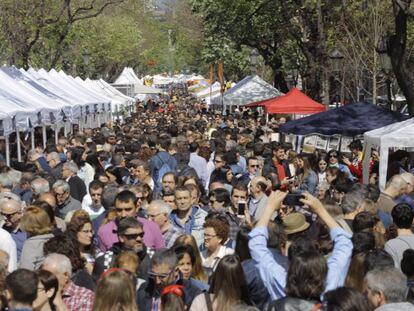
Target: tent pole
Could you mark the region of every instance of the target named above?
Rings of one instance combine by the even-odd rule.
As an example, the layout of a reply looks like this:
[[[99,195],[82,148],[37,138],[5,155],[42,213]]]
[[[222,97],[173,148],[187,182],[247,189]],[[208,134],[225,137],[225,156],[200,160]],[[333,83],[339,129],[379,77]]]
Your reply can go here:
[[[43,142],[43,146],[44,150],[46,148],[47,140],[46,125],[43,125],[42,128],[42,134]]]
[[[7,135],[5,136],[6,150],[6,165],[9,166],[10,166],[10,149],[9,136]]]
[[[55,125],[55,143],[57,146],[58,142],[59,127],[57,122]]]
[[[16,127],[16,134],[17,150],[17,156],[18,162],[21,162],[21,147],[20,136],[20,132],[18,127]]]
[[[31,131],[31,146],[32,150],[35,149],[35,139],[34,132],[34,128],[32,128]]]
[[[68,135],[68,131],[67,124],[68,126],[67,122],[64,122],[64,136],[67,137]]]
[[[366,141],[364,145],[363,160],[363,183],[365,184],[369,184],[369,172],[370,166],[369,164],[371,156],[371,149],[372,147],[370,143]],[[364,136],[364,140],[367,140],[366,136],[365,138]]]
[[[97,128],[100,128],[101,124],[101,113],[98,113],[98,117],[97,115],[98,120],[98,124]]]
[[[269,114],[270,113],[266,112],[266,124],[270,123],[269,122]]]

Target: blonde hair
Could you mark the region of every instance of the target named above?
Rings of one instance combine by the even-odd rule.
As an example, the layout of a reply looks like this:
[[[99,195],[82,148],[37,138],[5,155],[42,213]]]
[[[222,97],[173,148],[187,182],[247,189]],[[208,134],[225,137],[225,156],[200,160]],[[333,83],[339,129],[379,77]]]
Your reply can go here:
[[[30,206],[25,212],[20,222],[20,228],[25,231],[30,235],[28,236],[33,236],[45,234],[50,233],[52,229],[52,224],[49,216],[46,211],[40,208],[35,206]]]
[[[202,262],[199,250],[198,249],[196,241],[193,235],[186,234],[178,237],[174,243],[174,247],[180,245],[187,245],[191,246],[195,255],[196,259],[193,265],[192,276],[195,279],[203,282],[207,282],[208,278],[202,266]]]
[[[132,273],[133,273],[136,277],[138,272],[139,266],[139,262],[140,262],[138,257],[137,254],[131,251],[124,251],[126,252],[121,252],[116,258],[115,263],[115,267],[123,269]]]
[[[93,311],[110,311],[114,310],[121,311],[137,311],[135,288],[131,279],[126,272],[118,270],[110,272],[102,279],[98,282],[95,297],[93,308]]]

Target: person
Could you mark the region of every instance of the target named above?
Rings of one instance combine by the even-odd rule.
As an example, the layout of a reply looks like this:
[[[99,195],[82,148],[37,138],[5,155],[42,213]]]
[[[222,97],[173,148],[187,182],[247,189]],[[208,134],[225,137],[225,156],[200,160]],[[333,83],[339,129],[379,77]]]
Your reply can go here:
[[[117,233],[119,242],[114,243],[110,249],[99,256],[96,260],[93,272],[93,276],[95,280],[99,279],[100,275],[109,268],[114,266],[114,264],[118,255],[125,251],[131,251],[137,254],[140,261],[139,272],[139,277],[146,280],[148,279],[148,270],[150,257],[149,254],[154,253],[152,249],[146,247],[143,242],[143,237],[145,237],[145,229],[139,221],[133,217],[128,217],[120,220],[117,229]]]
[[[317,161],[316,160],[317,165],[315,169],[315,171],[317,174],[318,180],[318,184],[322,184],[327,183],[326,176],[326,170],[328,165],[328,161],[327,160],[326,155],[320,155]]]
[[[175,190],[165,190],[167,191],[162,190],[161,195],[162,200],[167,204],[170,206],[171,210],[175,210],[177,207],[176,208],[175,197]]]
[[[398,235],[396,238],[390,240],[385,243],[384,250],[389,253],[392,257],[396,268],[400,268],[400,265],[403,254],[406,249],[414,249],[414,235],[411,229],[413,222],[414,217],[414,213],[410,206],[404,203],[396,204],[391,213],[394,223],[397,227],[397,231]]]
[[[70,196],[74,198],[76,200],[80,202],[82,202],[82,201],[84,197],[87,193],[87,189],[85,184],[83,180],[78,176],[77,175],[79,169],[76,163],[72,162],[67,162],[63,164],[62,174],[62,178],[69,184],[70,190]]]
[[[58,209],[57,212],[57,216],[64,219],[69,212],[81,209],[81,205],[80,201],[72,197],[70,193],[70,185],[66,181],[62,180],[58,180],[53,184],[52,188],[55,195]]]
[[[32,305],[36,298],[37,294],[38,278],[35,272],[25,269],[19,269],[9,274],[6,278],[6,296],[9,302],[9,311],[32,311]]]
[[[249,296],[247,285],[239,258],[235,255],[225,255],[219,262],[217,268],[212,277],[208,293],[204,293],[196,296],[191,305],[190,311],[202,311],[206,310],[221,311],[231,311],[238,303],[243,302],[248,305],[252,305]]]
[[[198,177],[201,182],[203,187],[207,186],[206,185],[207,179],[207,163],[206,159],[205,159],[199,155],[199,144],[195,142],[193,142],[189,144],[190,158],[188,165],[196,171]]]
[[[151,176],[150,166],[148,162],[146,162],[139,160],[134,160],[130,162],[131,168],[131,174],[135,179],[130,181],[133,185],[142,184],[146,184],[150,187],[153,192],[154,188],[154,181]]]
[[[89,217],[82,216],[78,216],[74,215],[71,219],[67,227],[67,234],[73,241],[77,241],[79,246],[80,253],[82,257],[86,262],[86,268],[91,275],[93,268],[95,261],[97,253],[97,249],[93,240],[94,234],[92,223]]]
[[[256,221],[262,217],[265,208],[267,204],[268,198],[266,194],[267,187],[267,183],[265,178],[261,176],[257,176],[252,179],[250,183],[250,193],[251,197],[248,205],[249,213],[252,217]]]
[[[403,273],[398,268],[387,268],[381,269],[377,268],[367,273],[365,277],[365,289],[367,298],[372,305],[374,306],[376,311],[390,311],[394,310],[409,311],[414,311],[414,305],[406,301],[407,287],[407,280]]]
[[[88,190],[90,184],[93,180],[94,179],[95,171],[94,167],[86,161],[86,159],[88,155],[84,147],[76,147],[71,150],[71,160],[77,165],[78,169],[76,176],[82,181],[85,186],[85,189]],[[70,184],[70,179],[69,182]]]
[[[159,227],[153,222],[142,217],[136,216],[139,210],[138,205],[138,200],[135,194],[127,189],[118,193],[115,198],[115,205],[116,219],[100,227],[98,231],[99,246],[102,251],[106,251],[110,249],[114,243],[119,242],[116,232],[120,220],[127,217],[135,217],[143,226],[143,228],[146,233],[144,237],[144,243],[146,247],[154,249],[164,248],[165,242]]]
[[[49,181],[46,179],[41,177],[37,177],[31,182],[32,196],[32,201],[34,201],[38,199],[42,194],[50,192],[50,188]]]
[[[91,311],[94,302],[95,296],[91,290],[75,285],[71,280],[72,268],[70,260],[65,255],[59,254],[49,254],[44,260],[42,264],[42,269],[50,272],[55,275],[58,280],[59,286],[58,296],[59,295],[63,296],[63,301],[68,311]]]
[[[65,255],[70,259],[72,268],[71,279],[75,285],[87,288],[91,290],[95,290],[95,285],[94,281],[91,276],[88,272],[85,266],[85,260],[81,256],[79,248],[79,245],[76,240],[72,240],[69,236],[61,234],[52,238],[44,244],[44,248],[43,246],[45,256],[55,253]]]
[[[381,192],[380,196],[377,202],[376,207],[378,210],[384,213],[390,214],[395,205],[397,204],[395,200],[401,196],[404,192],[407,186],[407,182],[399,175],[394,175],[389,181],[386,186],[383,192]]]
[[[29,207],[23,216],[20,223],[21,228],[27,233],[28,237],[23,246],[20,262],[20,268],[25,268],[31,270],[38,269],[44,258],[44,254],[43,247],[46,242],[53,237],[52,230],[52,224],[48,215],[44,210],[38,207]]]
[[[104,186],[105,185],[101,182],[97,180],[94,180],[90,182],[89,187],[89,192],[88,194],[84,196],[82,203],[82,209],[86,211],[90,216],[92,221],[93,220],[103,213],[105,209],[102,204],[102,194]]]
[[[93,311],[111,311],[115,310],[130,311],[138,311],[135,299],[135,289],[132,281],[129,275],[124,271],[120,269],[115,269],[105,274],[98,282],[96,292],[96,298],[93,305]]]
[[[66,310],[66,306],[64,304],[63,299],[59,294],[59,284],[56,276],[48,271],[44,270],[37,270],[36,273],[38,277],[39,281],[37,288],[37,297],[33,304],[33,311],[60,311]]]
[[[184,295],[183,286],[174,284],[168,286],[164,288],[163,292],[161,294],[161,306],[160,310],[163,311],[183,311],[185,310]]]
[[[329,291],[324,295],[324,301],[326,305],[328,310],[353,311],[372,311],[372,308],[369,304],[365,296],[360,292],[352,288],[342,287],[338,287],[337,289]]]
[[[177,266],[178,262],[176,254],[173,250],[163,250],[155,252],[151,259],[151,268],[149,272],[150,280],[138,289],[137,294],[138,311],[156,311],[160,310],[161,301],[160,296],[164,289],[169,285],[177,284],[178,285],[183,285],[183,289],[185,296],[185,304],[188,309],[195,297],[202,292],[191,283],[180,278],[179,270]]]
[[[162,184],[161,182],[162,190],[163,191],[175,191],[176,188],[178,184],[178,176],[173,172],[167,172],[162,178]]]
[[[234,250],[231,248],[225,246],[226,242],[228,238],[229,226],[228,222],[226,218],[218,214],[219,215],[207,215],[204,225],[204,243],[205,249],[201,252],[202,262],[203,267],[208,276],[211,276],[216,268],[219,261],[226,255],[233,254]]]
[[[58,153],[54,151],[49,153],[48,153],[46,157],[47,164],[49,165],[50,169],[50,173],[56,181],[57,180],[62,179],[63,164],[64,164],[61,160],[59,153]]]
[[[339,169],[345,176],[345,177],[351,181],[356,181],[356,179],[349,169],[348,166],[339,162],[340,154],[337,150],[328,150],[327,156],[329,163],[328,162],[329,167],[335,167]]]
[[[351,142],[348,146],[348,147],[351,151],[352,156],[351,160],[344,156],[342,158],[343,163],[348,166],[349,169],[352,174],[357,178],[360,183],[362,183],[362,174],[363,168],[362,170],[363,151],[362,153],[363,147],[361,141],[357,139]],[[372,161],[370,161],[370,173],[372,170]]]
[[[159,227],[163,235],[165,242],[167,248],[169,248],[173,245],[175,241],[180,235],[184,234],[184,231],[172,225],[170,218],[171,212],[171,208],[168,204],[161,200],[155,200],[150,203],[148,207],[147,212],[148,219],[156,223]]]
[[[2,225],[1,227],[9,233],[13,239],[16,245],[17,249],[17,260],[20,260],[21,253],[23,245],[27,238],[26,232],[22,231],[19,224],[22,217],[24,213],[23,203],[18,196],[11,193],[2,193],[0,196],[0,212],[3,218]]]
[[[191,192],[189,188],[185,186],[176,188],[176,201],[177,209],[171,212],[171,221],[174,226],[183,231],[187,234],[192,234],[195,238],[198,245],[201,245],[203,241],[203,228],[204,220],[207,214],[204,210],[198,207],[192,206],[191,201]]]
[[[248,187],[253,178],[254,178],[260,175],[260,171],[259,162],[257,158],[255,157],[249,157],[247,160],[247,173],[243,174],[239,179],[238,177],[238,182],[244,183],[243,184],[247,187]]]
[[[318,179],[316,173],[312,170],[311,165],[307,156],[303,154],[299,154],[297,158],[297,162],[298,168],[296,174],[297,177],[298,175],[298,185],[297,190],[300,192],[307,191],[313,195],[315,195],[317,183],[318,183]]]
[[[205,273],[203,268],[202,265],[202,261],[200,252],[196,242],[194,236],[188,234],[184,234],[177,238],[173,246],[175,248],[181,246],[190,246],[195,256],[195,260],[193,264],[192,272],[191,273],[191,277],[196,280],[200,281],[207,284],[208,280],[207,274]]]
[[[271,298],[275,300],[285,296],[285,292],[287,277],[286,267],[283,267],[282,262],[276,259],[272,254],[267,247],[268,235],[267,225],[275,210],[278,210],[287,194],[276,190],[269,198],[268,204],[262,217],[257,223],[256,226],[249,235],[249,248],[252,258],[256,261],[262,279],[270,294]],[[330,230],[330,235],[334,245],[333,251],[327,262],[328,271],[326,277],[325,291],[330,290],[343,285],[350,262],[352,251],[351,235],[343,230],[337,223],[328,213],[318,199],[305,192],[301,201],[310,207],[313,212],[317,214],[322,221],[327,225]]]
[[[397,203],[407,203],[413,210],[414,208],[414,175],[410,173],[406,172],[399,175],[406,181],[407,185],[403,194],[394,201]]]
[[[272,158],[266,160],[262,171],[262,176],[266,176],[270,173],[276,173],[280,182],[282,189],[285,189],[289,184],[291,177],[291,173],[289,169],[289,165],[285,158],[285,150],[283,145],[276,142],[272,142]]]

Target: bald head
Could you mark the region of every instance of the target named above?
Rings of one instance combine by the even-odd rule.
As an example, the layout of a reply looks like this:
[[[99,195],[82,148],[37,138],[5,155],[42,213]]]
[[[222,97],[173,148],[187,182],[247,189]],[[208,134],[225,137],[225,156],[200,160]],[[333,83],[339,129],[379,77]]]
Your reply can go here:
[[[21,218],[23,215],[23,206],[22,202],[17,200],[4,198],[0,198],[0,212],[2,213],[5,227],[6,227],[13,230],[17,228]]]
[[[400,175],[394,175],[389,182],[386,188],[387,188],[386,191],[390,191],[392,192],[392,196],[398,196],[404,193],[407,189],[407,183],[405,179]]]
[[[57,204],[55,196],[50,192],[46,192],[39,196],[39,201],[43,201],[47,203],[52,207],[55,209]]]
[[[250,185],[250,191],[252,195],[256,198],[261,197],[264,193],[266,190],[268,185],[267,182],[266,178],[265,178],[262,176],[257,176],[252,179]]]

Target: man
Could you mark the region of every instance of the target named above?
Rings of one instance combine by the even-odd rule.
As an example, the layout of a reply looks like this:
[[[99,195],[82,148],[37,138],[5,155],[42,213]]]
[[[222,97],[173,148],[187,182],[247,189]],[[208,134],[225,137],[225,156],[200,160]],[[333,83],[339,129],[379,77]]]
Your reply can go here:
[[[172,247],[175,241],[180,235],[184,234],[184,232],[171,224],[170,217],[171,211],[171,207],[165,202],[161,200],[153,200],[149,205],[147,209],[147,215],[149,219],[156,223],[159,227],[163,235],[165,242],[166,247],[168,248]]]
[[[5,282],[6,292],[6,296],[9,303],[9,311],[28,311],[32,310],[32,305],[37,296],[37,292],[39,280],[35,272],[25,269],[20,269],[13,272],[7,276]]]
[[[92,311],[94,300],[94,293],[89,289],[75,285],[71,280],[72,272],[72,266],[69,258],[61,254],[52,253],[45,258],[42,265],[42,269],[50,272],[54,274],[58,281],[58,295],[62,295],[64,303],[69,311]]]
[[[100,228],[102,223],[107,216],[109,212],[113,210],[114,208],[115,203],[115,199],[117,195],[120,191],[120,188],[116,185],[108,185],[104,187],[101,197],[102,206],[104,207],[105,211],[94,219],[92,222],[94,232],[98,232],[99,228]]]
[[[46,160],[48,164],[51,169],[51,174],[55,180],[58,180],[63,178],[62,171],[63,173],[63,162],[61,162],[61,158],[58,152],[51,152],[46,156]]]
[[[259,166],[259,162],[257,158],[255,157],[249,157],[247,160],[247,173],[243,174],[239,179],[238,181],[243,183],[244,185],[248,186],[252,179],[255,177],[259,176],[259,170],[260,170]]]
[[[32,194],[31,183],[34,179],[35,178],[33,173],[29,172],[25,172],[24,174],[23,172],[20,182],[20,190],[18,193],[14,192],[17,194],[21,197],[24,202],[29,206],[32,201]]]
[[[226,213],[226,217],[228,221],[230,226],[229,231],[229,239],[236,241],[237,234],[239,231],[241,226],[246,225],[252,225],[251,221],[251,217],[248,211],[247,201],[248,199],[248,189],[244,184],[240,183],[233,186],[230,198],[231,201],[229,209]],[[245,215],[238,215],[238,209],[239,203],[244,203],[246,211],[245,210]]]
[[[263,176],[267,176],[268,174],[273,172],[277,174],[279,178],[281,186],[281,189],[285,189],[289,183],[291,179],[291,175],[288,162],[285,159],[286,156],[284,146],[276,142],[272,142],[272,158],[267,160],[264,165],[262,173]]]
[[[174,210],[176,209],[175,198],[175,192],[176,191],[167,189],[167,190],[164,191],[163,189],[162,194],[162,200],[169,205],[172,210]]]
[[[144,232],[146,232],[144,239],[144,244],[149,248],[157,249],[165,247],[165,242],[158,226],[153,222],[141,217],[137,217],[139,209],[139,203],[135,194],[127,189],[117,194],[115,202],[116,219],[100,227],[98,232],[99,244],[101,250],[105,251],[111,248],[113,244],[119,241],[117,234],[116,234],[119,221],[124,218],[130,217],[134,217],[143,224]]]
[[[140,263],[139,266],[139,277],[146,280],[149,278],[147,274],[149,267],[150,255],[155,251],[144,246],[143,239],[145,232],[141,223],[133,217],[128,217],[120,220],[117,231],[119,242],[114,243],[112,247],[102,255],[97,258],[94,266],[93,275],[94,279],[98,280],[102,273],[109,268],[113,267],[117,256],[122,252],[131,251],[137,254]]]
[[[58,217],[64,219],[69,212],[81,209],[81,203],[70,195],[70,186],[65,180],[59,180],[54,183],[52,187],[57,203],[58,210],[57,213]]]
[[[184,296],[184,302],[187,308],[189,308],[192,302],[197,295],[201,294],[201,291],[190,282],[179,278],[178,261],[176,254],[173,250],[164,250],[155,252],[151,259],[151,269],[149,273],[150,280],[138,289],[137,294],[137,300],[138,310],[143,311],[161,311],[161,294],[164,288],[169,285],[175,284],[183,286]]]
[[[168,167],[168,171],[176,172],[177,168],[177,160],[167,152],[170,145],[170,140],[168,136],[161,136],[158,140],[156,144],[156,148],[158,151],[155,155],[150,158],[151,176],[155,184],[154,191],[159,193],[161,190],[161,181],[163,177],[166,172],[163,173],[160,169]]]
[[[178,183],[178,178],[174,172],[169,172],[165,174],[162,179],[162,191],[174,191]]]
[[[115,169],[115,170],[119,175],[124,183],[127,183],[128,179],[129,181],[129,176],[130,176],[128,168],[126,166],[125,158],[120,154],[116,154],[112,156],[111,163]]]
[[[403,194],[394,201],[397,203],[405,203],[411,206],[411,207],[414,211],[414,175],[410,173],[406,172],[408,173],[403,173],[399,175],[406,181],[407,185],[405,189]]]
[[[171,212],[171,220],[173,225],[187,234],[192,234],[195,238],[198,245],[202,245],[204,238],[204,227],[203,229],[204,222],[207,212],[198,207],[192,206],[191,191],[185,186],[176,188],[176,201],[177,209]]]
[[[380,196],[376,205],[377,209],[385,213],[390,214],[392,210],[396,204],[395,200],[403,194],[407,186],[407,182],[399,175],[394,175],[387,184],[383,192],[381,192]]]
[[[80,179],[77,175],[78,170],[79,170],[77,165],[72,162],[68,162],[63,165],[62,176],[70,186],[70,194],[74,199],[80,201],[78,202],[82,202],[83,198],[87,193],[86,188],[86,186],[82,179]]]
[[[97,180],[93,180],[89,185],[89,194],[87,194],[84,198],[82,202],[82,209],[86,211],[89,215],[91,219],[92,220],[93,220],[105,211],[105,209],[102,205],[102,201],[101,199],[104,186],[103,183]]]
[[[348,158],[344,157],[343,156],[342,160],[348,167],[350,171],[353,175],[357,177],[359,182],[362,183],[362,167],[363,151],[362,153],[363,147],[361,141],[359,139],[352,141],[348,146],[348,147],[351,151],[352,155],[352,159],[350,161]],[[371,173],[373,163],[370,160],[370,171]]]
[[[189,147],[190,155],[190,160],[188,164],[191,167],[195,170],[199,179],[204,187],[205,187],[207,179],[207,160],[202,157],[198,155],[199,151],[199,147],[198,143],[194,142],[192,143],[191,143]]]
[[[57,214],[57,201],[55,196],[54,193],[50,192],[46,192],[39,196],[38,201],[43,202],[45,202],[50,205],[53,209],[55,215]],[[66,231],[66,224],[64,220],[62,218],[55,216],[54,219],[57,228],[64,232]]]
[[[356,215],[363,211],[364,211],[363,204],[362,204],[367,196],[367,189],[363,186],[359,184],[354,184],[350,191],[344,194],[343,199],[342,197],[341,207],[344,215],[343,218],[338,220],[338,222],[343,229],[348,232],[352,234],[352,224],[354,219]]]
[[[250,195],[251,197],[249,201],[249,212],[252,217],[256,220],[260,219],[266,207],[268,198],[265,192],[267,188],[267,182],[265,178],[261,176],[253,178],[250,184]]]
[[[23,245],[27,238],[26,232],[22,231],[19,226],[20,221],[24,213],[23,203],[18,196],[14,195],[10,193],[2,193],[0,196],[0,212],[3,218],[2,224],[2,228],[8,232],[14,240],[17,253],[17,260],[20,260],[21,250],[22,252]],[[16,258],[13,259],[16,260]]]
[[[408,249],[414,249],[414,235],[411,229],[413,222],[414,217],[414,213],[409,205],[404,203],[401,203],[396,205],[393,209],[391,214],[393,219],[394,224],[397,226],[397,231],[398,235],[397,237],[386,242],[384,249],[386,251],[393,257],[394,263],[396,268],[400,268],[400,264],[403,256],[404,251]]]
[[[48,180],[44,179],[45,178],[38,177],[31,182],[32,196],[32,200],[34,201],[38,199],[40,195],[41,195],[50,191],[50,186]]]
[[[395,268],[385,268],[381,269],[375,269],[367,273],[365,277],[365,292],[367,298],[376,311],[392,311],[396,310],[403,311],[414,311],[414,306],[410,303],[406,302],[407,286],[407,279],[401,271]]]

